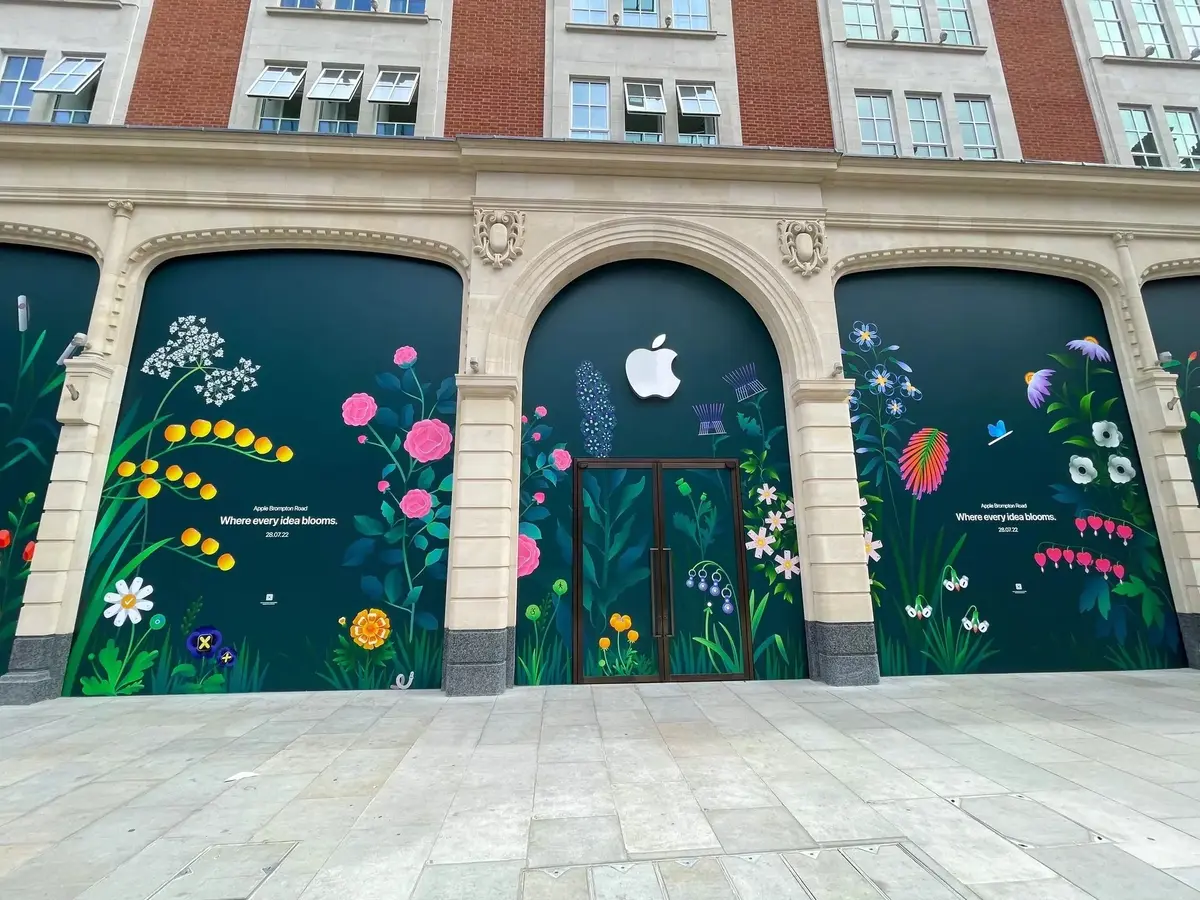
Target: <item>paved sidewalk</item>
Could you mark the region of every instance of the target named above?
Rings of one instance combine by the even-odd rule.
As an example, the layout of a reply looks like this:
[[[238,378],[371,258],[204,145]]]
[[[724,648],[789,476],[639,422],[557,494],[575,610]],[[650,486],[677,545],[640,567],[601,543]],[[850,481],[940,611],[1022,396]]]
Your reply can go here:
[[[1200,672],[893,678],[873,688],[833,689],[807,682],[524,688],[495,699],[448,700],[435,693],[378,692],[57,700],[27,708],[0,708],[0,898],[7,900],[407,900],[735,900],[1200,900]]]

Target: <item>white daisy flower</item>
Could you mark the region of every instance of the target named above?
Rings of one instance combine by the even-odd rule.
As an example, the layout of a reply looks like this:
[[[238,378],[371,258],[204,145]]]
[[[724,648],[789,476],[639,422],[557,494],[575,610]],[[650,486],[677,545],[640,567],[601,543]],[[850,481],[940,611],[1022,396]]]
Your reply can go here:
[[[879,561],[880,557],[878,550],[882,548],[884,542],[873,539],[873,533],[867,530],[864,535],[864,548],[866,556],[873,561]]]
[[[795,518],[795,508],[793,500],[788,500],[785,504],[785,518]]]
[[[142,577],[135,577],[129,584],[120,579],[114,584],[114,592],[105,594],[104,601],[109,604],[104,611],[104,617],[113,619],[115,627],[121,627],[127,619],[135,625],[141,622],[143,612],[149,612],[153,607],[153,602],[147,599],[153,592],[153,586],[143,583]]]
[[[860,517],[865,518],[867,512],[866,508],[868,501],[864,498],[860,498],[859,502],[860,512]]]
[[[765,522],[771,532],[781,531],[785,526],[785,518],[782,512],[773,511],[767,514]]]
[[[792,556],[791,551],[785,550],[782,554],[774,557],[774,561],[778,564],[775,570],[784,576],[785,580],[790,580],[794,574],[798,574],[799,571],[798,558]]]
[[[774,486],[765,483],[757,490],[758,501],[769,506],[773,504],[776,498],[777,490]]]
[[[761,527],[757,532],[753,530],[747,530],[747,536],[749,539],[745,546],[747,550],[754,550],[756,559],[761,559],[764,553],[769,553],[776,538],[774,535],[768,535],[766,527]]]

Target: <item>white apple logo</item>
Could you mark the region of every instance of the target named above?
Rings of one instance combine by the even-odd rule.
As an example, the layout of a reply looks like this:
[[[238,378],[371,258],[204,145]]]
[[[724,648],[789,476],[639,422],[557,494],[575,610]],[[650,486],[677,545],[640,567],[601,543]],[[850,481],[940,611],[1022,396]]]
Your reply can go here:
[[[672,365],[677,356],[674,350],[660,349],[666,340],[666,334],[661,334],[654,339],[651,349],[642,348],[636,349],[628,355],[625,366],[627,378],[632,389],[642,399],[655,396],[669,399],[676,391],[681,383],[672,370]]]

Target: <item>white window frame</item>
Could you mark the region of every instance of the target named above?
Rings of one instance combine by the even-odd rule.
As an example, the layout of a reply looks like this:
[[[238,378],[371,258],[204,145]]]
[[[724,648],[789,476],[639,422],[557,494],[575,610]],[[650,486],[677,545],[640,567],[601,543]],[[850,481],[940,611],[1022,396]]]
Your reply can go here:
[[[1180,168],[1200,170],[1200,113],[1196,108],[1166,107],[1163,111],[1169,134]],[[1172,125],[1172,118],[1186,122],[1190,127],[1188,135],[1192,145],[1181,141],[1181,135]]]
[[[1093,27],[1102,55],[1121,56],[1129,56],[1129,39],[1121,13],[1119,0],[1088,0],[1088,9],[1093,21]]]
[[[905,104],[914,155],[921,158],[949,158],[950,152],[944,112],[940,96],[928,94],[905,94]],[[930,140],[929,132],[932,125],[936,125],[940,141]],[[926,140],[918,141],[916,128],[918,124],[924,127]],[[912,105],[915,101],[919,105],[920,117],[914,119]],[[928,104],[932,104],[935,118],[927,118]]]
[[[676,94],[679,107],[679,111],[682,115],[700,117],[720,117],[721,111],[714,85],[703,83],[676,83]],[[688,109],[688,103],[695,104],[694,108]],[[707,96],[702,96],[703,92],[707,92]]]
[[[290,100],[302,86],[308,70],[304,66],[276,65],[270,64],[265,67],[246,92],[247,96],[268,100],[274,99]],[[288,83],[284,77],[286,74],[294,78],[289,90],[284,90]]]
[[[575,24],[600,25],[611,25],[608,0],[571,0],[570,21]]]
[[[897,40],[904,42],[919,43],[928,43],[928,25],[922,0],[888,0],[893,23],[893,30],[899,32]],[[912,20],[911,12],[916,14],[916,24],[910,24]]]
[[[1136,27],[1144,48],[1155,47],[1153,56],[1160,59],[1174,58],[1174,44],[1168,23],[1160,0],[1130,0],[1130,8],[1133,12]]]
[[[707,31],[711,30],[711,12],[708,0],[672,0],[672,13],[671,28],[681,30]]]
[[[307,94],[307,99],[337,102],[350,102],[360,89],[364,73],[361,68],[335,67],[324,67]]]
[[[660,5],[658,0],[622,0],[620,17],[619,21],[622,26],[633,27],[655,28],[659,27]],[[636,4],[637,9],[631,11],[626,9],[626,4],[630,3]],[[631,23],[630,16],[635,17]],[[651,9],[643,9],[647,5]]]
[[[40,71],[45,64],[45,58],[34,54],[17,52],[10,54],[0,54],[0,79],[9,61],[16,59],[22,60],[21,67],[15,79],[6,79],[15,86],[12,103],[2,107],[9,112],[9,118],[0,120],[4,122],[27,122],[32,114],[34,98],[30,98],[31,102],[30,106],[19,105],[18,101],[21,94],[22,86],[31,91],[33,86],[41,78]],[[30,64],[33,60],[37,60],[39,64],[39,75],[35,78],[29,79],[25,77]],[[15,118],[16,113],[22,111],[26,114],[23,118]]]
[[[990,98],[982,96],[961,95],[955,97],[955,108],[958,121],[960,139],[963,144],[964,158],[987,160],[1001,158],[999,141],[993,107]],[[991,144],[986,144],[978,141],[968,142],[967,137],[967,128],[971,128],[977,139],[979,126],[986,126],[991,134]],[[961,104],[967,104],[973,115],[969,121],[964,121],[961,112]],[[983,109],[985,119],[981,122],[973,117],[976,109]],[[992,151],[990,156],[986,151]]]
[[[105,60],[101,56],[65,55],[48,71],[43,73],[40,79],[29,89],[36,93],[45,93],[71,95],[77,95],[99,77]],[[69,90],[62,90],[63,82],[68,79],[80,77],[80,68],[92,63],[96,64],[88,71],[84,72],[79,83]]]
[[[373,103],[393,105],[409,105],[417,92],[419,85],[420,72],[415,70],[393,69],[381,69],[367,97],[368,102]],[[398,94],[397,91],[407,87],[407,93]],[[408,81],[411,76],[411,86],[408,86]]]
[[[975,46],[974,22],[972,17],[970,0],[936,0],[935,10],[940,31],[947,34],[947,43],[963,46]],[[956,18],[965,24],[961,27],[955,26]]]
[[[857,91],[855,95],[855,112],[859,128],[860,149],[863,154],[887,157],[896,157],[900,156],[894,105],[891,94],[885,91]],[[881,100],[885,103],[887,111],[887,122],[891,140],[879,140],[877,123],[885,121],[875,115],[874,100]],[[875,138],[867,140],[862,127],[864,119],[859,108],[859,101],[864,100],[871,100],[871,116],[867,119],[874,124]],[[892,153],[879,152],[884,147],[891,147]],[[875,147],[874,151],[868,150],[867,147]]]
[[[846,39],[878,40],[881,36],[881,28],[880,13],[876,0],[842,0],[842,15]],[[869,11],[870,22],[863,22],[863,15]],[[851,13],[853,9],[853,16],[854,21],[851,20]]]
[[[611,140],[612,129],[611,122],[611,85],[606,79],[582,77],[571,77],[569,83],[568,108],[569,112],[568,135],[572,140]],[[596,86],[603,86],[604,92],[605,128],[602,130],[593,128],[591,124],[591,110],[601,108],[591,102],[591,89]],[[585,108],[589,111],[587,128],[574,128],[574,113],[577,108]],[[588,85],[588,102],[584,104],[576,104],[574,95],[576,85]]]
[[[1185,58],[1191,58],[1191,53],[1200,48],[1200,0],[1174,0],[1174,9],[1179,22],[1183,41],[1180,55]]]
[[[662,84],[653,82],[628,81],[624,83],[625,111],[634,114],[664,115],[667,111]],[[636,101],[639,97],[641,102],[640,107]]]
[[[1125,148],[1133,160],[1133,165],[1143,168],[1164,168],[1166,163],[1159,137],[1154,128],[1154,118],[1153,111],[1150,107],[1131,104],[1123,104],[1118,106]],[[1146,132],[1154,144],[1155,153],[1135,152],[1133,148],[1132,137],[1143,132],[1137,131],[1132,131],[1126,126],[1125,115],[1128,111],[1132,119],[1138,115],[1144,116]],[[1147,160],[1147,164],[1138,163],[1137,157],[1143,157]],[[1150,159],[1158,160],[1158,165],[1148,165]]]

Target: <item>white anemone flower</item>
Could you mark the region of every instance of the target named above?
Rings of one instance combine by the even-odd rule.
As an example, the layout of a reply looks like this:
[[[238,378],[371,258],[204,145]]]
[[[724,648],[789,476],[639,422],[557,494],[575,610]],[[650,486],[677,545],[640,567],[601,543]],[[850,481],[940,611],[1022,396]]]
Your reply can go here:
[[[1075,455],[1070,456],[1069,469],[1070,475],[1073,482],[1077,484],[1087,484],[1093,481],[1097,476],[1097,471],[1091,459],[1086,457]]]
[[[142,577],[136,577],[129,583],[119,579],[114,586],[114,592],[105,594],[104,599],[108,605],[104,611],[104,617],[113,619],[115,626],[119,628],[128,620],[135,625],[141,622],[143,612],[149,612],[155,604],[147,598],[153,593],[153,586],[143,583]]]
[[[1131,462],[1127,457],[1113,455],[1108,458],[1108,473],[1111,480],[1117,484],[1122,484],[1130,482],[1137,474],[1136,470],[1133,466]]]
[[[1092,433],[1094,441],[1099,447],[1112,448],[1119,446],[1122,440],[1122,435],[1116,424],[1110,421],[1105,420],[1092,423]]]

